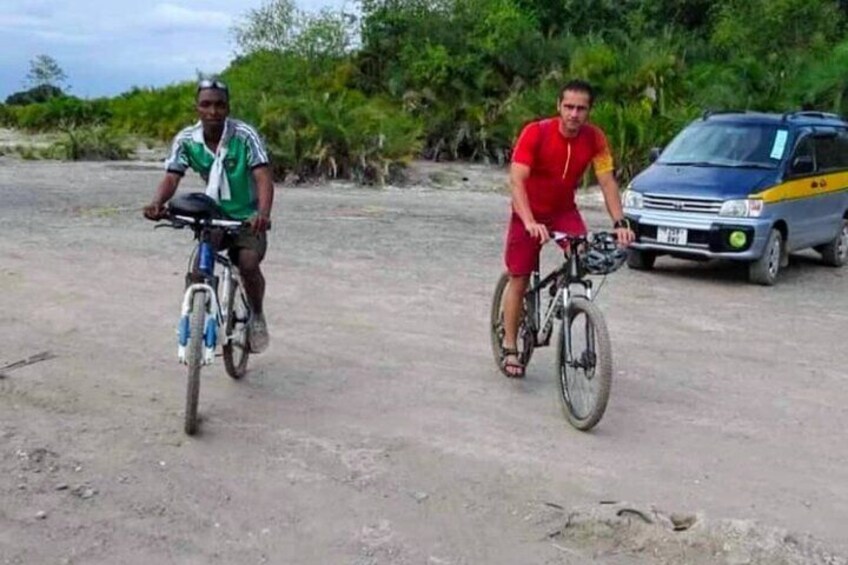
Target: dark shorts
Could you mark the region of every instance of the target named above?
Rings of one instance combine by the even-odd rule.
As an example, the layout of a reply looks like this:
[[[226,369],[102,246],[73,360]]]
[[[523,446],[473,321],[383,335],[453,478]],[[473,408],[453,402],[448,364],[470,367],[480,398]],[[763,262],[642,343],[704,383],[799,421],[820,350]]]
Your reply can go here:
[[[529,235],[517,214],[512,213],[507,231],[505,249],[505,265],[508,273],[513,276],[523,276],[530,275],[538,266],[539,254],[541,247],[538,241]],[[576,235],[586,234],[586,226],[578,210],[571,210],[548,217],[540,217],[535,219],[540,223],[544,224],[550,232],[556,231]],[[565,247],[566,243],[562,242],[561,247]]]
[[[254,235],[249,227],[245,226],[236,234],[224,236],[220,246],[221,249],[227,249],[231,261],[238,265],[238,254],[240,249],[247,249],[255,251],[258,254],[260,263],[263,259],[267,249],[267,236],[265,231],[258,235]]]

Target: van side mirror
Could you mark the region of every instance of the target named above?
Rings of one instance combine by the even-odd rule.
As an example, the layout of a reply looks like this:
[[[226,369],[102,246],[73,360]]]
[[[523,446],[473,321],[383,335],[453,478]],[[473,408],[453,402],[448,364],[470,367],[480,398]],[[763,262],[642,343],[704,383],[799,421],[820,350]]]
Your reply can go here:
[[[662,151],[662,147],[654,147],[650,149],[648,157],[650,163],[652,163],[656,161],[659,157]]]
[[[814,173],[814,164],[812,156],[806,155],[802,155],[794,158],[791,164],[790,170],[790,174],[795,175],[802,175]]]

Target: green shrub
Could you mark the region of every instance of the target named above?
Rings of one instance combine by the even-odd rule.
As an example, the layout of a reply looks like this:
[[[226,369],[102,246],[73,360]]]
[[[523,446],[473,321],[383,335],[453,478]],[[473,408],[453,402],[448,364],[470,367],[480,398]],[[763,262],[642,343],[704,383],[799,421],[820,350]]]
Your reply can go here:
[[[365,181],[382,183],[388,174],[391,164],[406,161],[414,157],[420,148],[421,124],[384,100],[367,98],[361,93],[353,90],[321,96],[304,95],[297,97],[281,97],[265,101],[260,107],[261,117],[259,126],[265,137],[277,167],[293,172],[297,178],[302,180],[313,176],[355,178]]]
[[[120,160],[127,159],[131,153],[125,142],[118,134],[104,126],[77,127],[64,129],[65,138],[52,144],[47,150],[47,154],[52,158],[77,161],[78,160]]]
[[[50,99],[46,102],[16,107],[10,107],[14,116],[14,127],[33,132],[40,132],[54,130],[66,127],[77,127],[87,125],[104,124],[111,118],[107,100],[84,100],[73,97],[59,97]]]

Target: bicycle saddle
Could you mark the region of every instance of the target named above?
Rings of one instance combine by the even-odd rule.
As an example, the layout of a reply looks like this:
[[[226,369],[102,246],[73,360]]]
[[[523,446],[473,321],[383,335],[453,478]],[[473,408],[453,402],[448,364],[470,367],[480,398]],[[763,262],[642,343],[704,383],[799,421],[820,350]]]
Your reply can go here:
[[[217,202],[212,198],[204,193],[198,192],[192,192],[179,195],[173,198],[168,205],[168,209],[172,214],[188,216],[195,218],[204,219],[221,218],[223,215]]]

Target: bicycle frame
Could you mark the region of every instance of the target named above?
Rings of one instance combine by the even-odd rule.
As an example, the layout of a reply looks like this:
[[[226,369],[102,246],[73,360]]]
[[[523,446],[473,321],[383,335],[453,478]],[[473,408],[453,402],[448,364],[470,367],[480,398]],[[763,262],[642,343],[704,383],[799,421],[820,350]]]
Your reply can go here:
[[[216,264],[220,264],[223,268],[224,297],[229,296],[230,285],[239,283],[237,269],[223,253],[215,251],[209,239],[209,227],[232,227],[241,226],[240,222],[221,220],[212,220],[200,225],[193,219],[188,217],[176,216],[177,219],[194,225],[198,242],[190,257],[188,270],[190,277],[197,263],[197,273],[201,279],[188,285],[184,293],[178,330],[178,359],[180,363],[187,364],[186,349],[189,339],[189,315],[194,295],[198,292],[203,292],[207,295],[205,301],[206,315],[204,325],[204,347],[203,364],[207,365],[213,362],[218,341],[219,327],[225,327],[231,305],[221,303],[217,289],[219,278],[214,274]],[[223,335],[223,346],[230,342],[231,336]]]
[[[592,281],[584,278],[580,272],[577,254],[569,251],[563,264],[541,279],[538,268],[531,274],[531,282],[525,294],[525,310],[529,315],[535,346],[540,347],[549,345],[553,329],[554,319],[568,311],[568,304],[574,294],[572,287],[577,286],[582,287],[582,291],[578,295],[592,301]],[[550,286],[550,300],[542,310],[542,298],[543,290]]]

